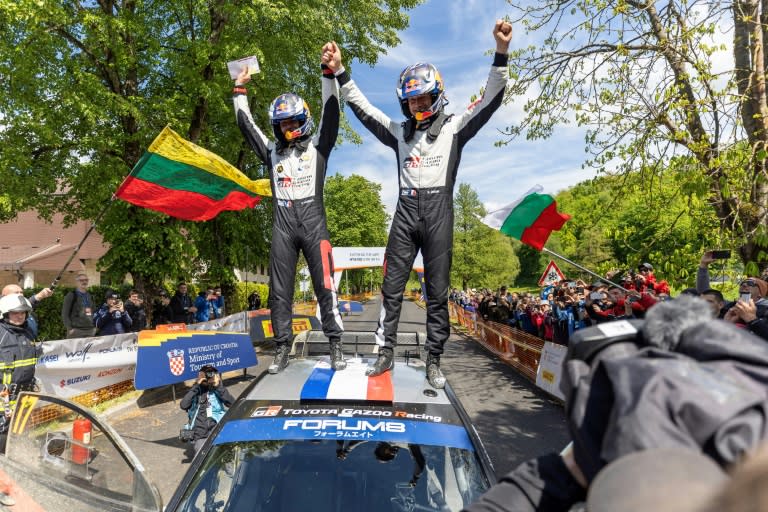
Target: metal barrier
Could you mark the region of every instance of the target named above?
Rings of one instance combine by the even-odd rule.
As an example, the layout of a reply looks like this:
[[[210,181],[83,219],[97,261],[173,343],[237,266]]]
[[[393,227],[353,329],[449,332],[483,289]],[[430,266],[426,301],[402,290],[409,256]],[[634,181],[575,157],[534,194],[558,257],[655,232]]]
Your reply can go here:
[[[477,340],[485,347],[501,359],[515,368],[523,375],[535,383],[538,366],[545,340],[519,330],[514,329],[507,325],[495,322],[478,319],[476,313],[467,311],[453,302],[449,302],[449,314],[451,321]]]

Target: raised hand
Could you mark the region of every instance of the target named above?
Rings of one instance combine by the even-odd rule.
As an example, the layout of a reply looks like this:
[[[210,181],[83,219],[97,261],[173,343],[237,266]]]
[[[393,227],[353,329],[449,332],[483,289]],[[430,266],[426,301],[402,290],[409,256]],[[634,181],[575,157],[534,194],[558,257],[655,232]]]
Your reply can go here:
[[[496,49],[497,53],[507,53],[512,36],[512,25],[501,19],[497,19],[493,31],[494,38],[496,41]]]
[[[244,66],[240,73],[235,80],[235,85],[239,86],[247,84],[251,79],[249,72],[248,66]]]
[[[325,44],[322,49],[321,62],[329,67],[334,73],[343,67],[341,51],[335,42],[332,41]]]

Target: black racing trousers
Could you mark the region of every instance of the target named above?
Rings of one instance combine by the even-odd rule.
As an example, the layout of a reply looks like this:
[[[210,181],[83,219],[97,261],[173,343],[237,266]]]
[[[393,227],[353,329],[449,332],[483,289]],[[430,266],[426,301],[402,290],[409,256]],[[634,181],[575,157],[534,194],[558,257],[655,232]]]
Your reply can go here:
[[[272,233],[272,243],[270,251],[270,287],[269,304],[276,343],[293,342],[292,320],[295,277],[299,253],[301,249],[308,264],[308,268],[320,311],[323,332],[330,339],[339,339],[343,332],[343,324],[338,308],[335,286],[333,279],[334,270],[332,252],[325,216],[316,212],[302,215],[293,215],[292,210],[296,207],[294,202],[291,207],[274,205],[277,211]],[[296,220],[301,218],[301,224]]]
[[[451,192],[443,187],[429,189],[401,189],[400,195],[385,251],[384,266],[384,278],[382,288],[382,308],[376,333],[377,345],[392,348],[396,346],[398,325],[401,312],[404,291],[417,254],[420,249],[423,258],[427,308],[426,328],[427,336],[425,347],[428,352],[437,355],[442,354],[444,345],[450,334],[448,307],[448,298],[453,239],[453,200]]]

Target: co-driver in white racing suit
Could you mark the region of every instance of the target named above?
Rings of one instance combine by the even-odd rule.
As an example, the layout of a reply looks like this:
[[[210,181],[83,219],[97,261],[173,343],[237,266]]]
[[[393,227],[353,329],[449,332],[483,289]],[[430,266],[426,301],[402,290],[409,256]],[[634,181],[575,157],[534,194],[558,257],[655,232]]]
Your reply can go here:
[[[311,136],[313,124],[308,105],[297,94],[289,93],[278,96],[270,106],[269,115],[276,141],[271,143],[255,124],[250,111],[244,86],[250,79],[246,69],[237,77],[234,90],[234,103],[237,122],[246,140],[269,170],[273,201],[273,225],[270,255],[270,307],[277,351],[273,364],[267,369],[271,373],[278,373],[287,366],[292,338],[292,310],[295,273],[300,249],[304,254],[318,301],[323,330],[330,343],[331,363],[333,370],[343,370],[346,366],[342,351],[341,338],[343,326],[337,303],[332,252],[326,221],[323,193],[328,158],[337,138],[340,117],[338,87],[333,75],[327,67],[323,66],[322,93],[323,106],[320,125],[315,136]]]
[[[440,370],[440,356],[450,332],[447,303],[452,253],[453,219],[453,190],[463,147],[489,119],[502,103],[507,77],[508,49],[512,31],[510,24],[497,19],[493,32],[496,43],[496,52],[483,97],[455,116],[445,114],[443,110],[446,102],[442,77],[432,64],[422,63],[407,67],[400,75],[397,92],[406,121],[400,122],[392,120],[368,101],[343,67],[341,53],[335,42],[327,43],[323,49],[323,62],[333,70],[341,86],[342,96],[358,118],[380,141],[395,151],[398,164],[400,193],[385,252],[382,309],[376,333],[377,343],[380,347],[378,359],[367,371],[368,375],[375,376],[391,369],[404,290],[417,253],[420,249],[423,256],[427,294],[427,379],[434,388],[444,388],[445,379]]]

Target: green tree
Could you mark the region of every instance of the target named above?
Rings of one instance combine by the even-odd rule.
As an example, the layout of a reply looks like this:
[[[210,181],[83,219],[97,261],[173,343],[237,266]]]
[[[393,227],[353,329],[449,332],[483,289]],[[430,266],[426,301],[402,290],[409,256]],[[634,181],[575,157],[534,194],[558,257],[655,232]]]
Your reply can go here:
[[[454,239],[451,281],[465,289],[469,286],[485,286],[493,288],[514,282],[520,270],[520,265],[513,249],[513,240],[484,225],[481,220],[487,213],[471,185],[461,182],[454,198]]]
[[[187,138],[231,161],[252,178],[264,173],[252,152],[246,149],[233,118],[230,96],[232,83],[225,62],[247,55],[258,55],[263,70],[250,85],[255,119],[266,126],[265,108],[274,97],[287,90],[295,90],[316,107],[320,97],[319,48],[330,38],[344,45],[347,59],[373,64],[384,49],[398,44],[397,31],[408,25],[406,11],[421,0],[362,1],[330,0],[319,3],[290,0],[276,1],[174,0],[151,2],[132,0],[101,0],[97,2],[63,2],[51,0],[0,0],[0,79],[7,86],[0,89],[0,145],[0,180],[5,190],[15,191],[0,201],[0,214],[12,219],[13,212],[33,208],[46,217],[62,211],[67,221],[96,218],[120,183],[161,128],[169,124]],[[245,247],[250,247],[250,262],[266,259],[269,224],[267,212],[258,211],[235,214],[218,222],[197,223],[183,222],[116,201],[97,226],[111,247],[102,264],[115,274],[131,272],[138,287],[156,286],[167,277],[189,276],[204,267],[218,280],[228,280],[231,267],[244,264]]]
[[[654,197],[660,172],[677,156],[689,156],[703,186],[681,190],[695,201],[705,201],[716,214],[720,231],[739,246],[741,258],[754,271],[768,263],[766,221],[768,217],[768,177],[766,166],[768,135],[768,92],[764,58],[768,43],[764,29],[766,3],[752,0],[730,1],[728,10],[719,1],[692,2],[681,0],[660,3],[649,0],[621,0],[616,2],[564,0],[522,3],[512,0],[511,5],[525,32],[538,33],[543,45],[524,47],[513,53],[510,63],[514,79],[509,89],[509,99],[527,92],[524,119],[508,129],[508,136],[548,137],[556,125],[573,121],[588,128],[586,144],[591,156],[587,163],[601,170],[629,171],[643,169],[642,197]],[[739,144],[744,144],[739,159],[726,154]],[[717,38],[722,34],[732,34],[732,47]]]
[[[326,179],[325,192],[325,204],[329,231],[332,245],[340,247],[380,247],[386,245],[387,235],[387,225],[390,219],[381,200],[381,185],[354,174],[348,177],[337,174]],[[382,278],[381,269],[373,269],[373,274],[367,269],[351,270],[347,278],[352,291],[360,291],[367,288],[371,282],[380,283]],[[347,286],[345,281],[342,285]]]

